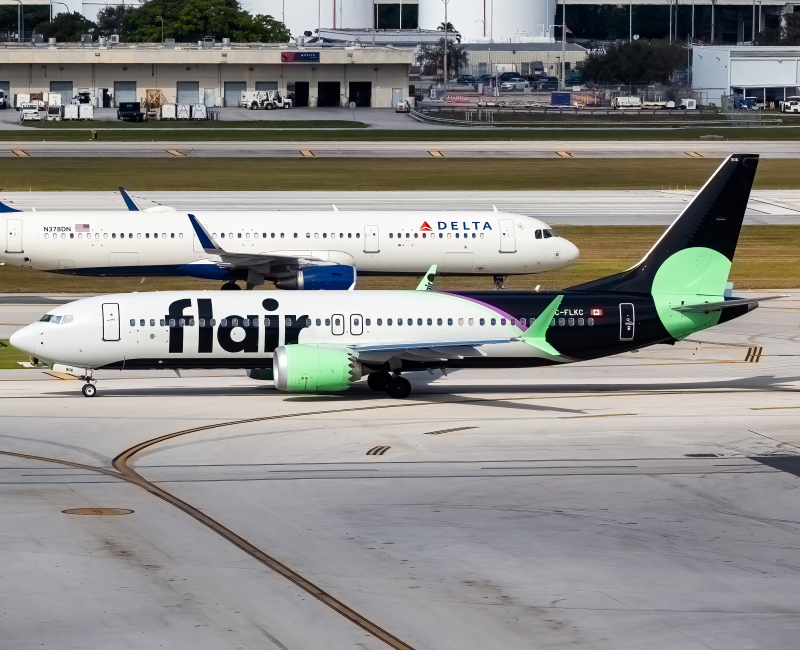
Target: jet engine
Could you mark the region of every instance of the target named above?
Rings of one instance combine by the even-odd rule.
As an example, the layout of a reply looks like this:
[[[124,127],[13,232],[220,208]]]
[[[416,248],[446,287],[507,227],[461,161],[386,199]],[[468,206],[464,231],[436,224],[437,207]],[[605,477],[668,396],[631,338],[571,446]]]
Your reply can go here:
[[[306,344],[295,344],[276,347],[273,357],[274,386],[279,390],[290,392],[321,392],[345,390],[362,377],[362,367],[352,352],[342,349]]]
[[[288,290],[348,290],[356,280],[356,268],[351,266],[332,264],[333,265],[307,267],[298,271],[293,277],[281,279],[275,283],[278,288]]]

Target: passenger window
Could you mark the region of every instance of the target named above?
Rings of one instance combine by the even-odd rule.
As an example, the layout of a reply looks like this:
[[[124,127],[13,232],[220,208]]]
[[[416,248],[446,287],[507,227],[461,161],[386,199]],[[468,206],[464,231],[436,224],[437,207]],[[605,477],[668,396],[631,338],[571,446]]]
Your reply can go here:
[[[377,321],[376,322],[377,326],[381,326],[382,324],[382,320],[383,319],[379,318],[375,320]]]
[[[186,322],[185,319],[181,318],[178,322],[179,327],[184,327]]]
[[[414,233],[414,238],[418,238],[418,233]]]
[[[593,326],[594,324],[594,319],[592,318],[588,318],[587,321],[587,325],[589,326]]]
[[[485,237],[484,233],[481,233],[480,236],[481,239],[484,239],[484,235]]]
[[[388,319],[387,320],[387,326],[391,326],[392,324],[392,319],[390,318]]]
[[[439,233],[439,238],[443,238],[443,233]]]
[[[305,322],[307,328],[312,326],[312,319],[308,318],[307,318]]]
[[[170,238],[175,238],[175,233],[171,233]]]
[[[433,322],[431,318],[428,318],[427,320],[427,324],[428,326],[432,326]]]
[[[160,321],[159,322],[161,327],[165,326],[165,319],[160,319]]]
[[[494,318],[493,317],[490,321],[490,323],[492,326],[496,325],[496,319]]]
[[[458,324],[459,326],[463,326],[464,324],[464,320],[463,318],[459,318],[458,320]]]
[[[574,318],[569,318],[568,321],[568,325],[570,326],[574,326],[575,322]]]
[[[199,326],[202,327],[200,328],[205,327],[205,320],[204,318],[200,318],[199,321]]]
[[[188,320],[188,325],[190,326],[194,326],[195,324],[195,320],[192,318]]]
[[[259,319],[258,317],[254,317],[256,318],[252,319],[251,323],[253,327],[258,327],[259,325]]]
[[[356,233],[356,238],[360,238],[360,233]]]
[[[453,320],[452,318],[448,318],[447,321],[448,326],[452,326],[453,324]]]
[[[527,325],[526,324],[526,320],[525,318],[521,318],[520,320],[519,318],[519,324],[523,326]]]
[[[335,318],[334,320],[334,324],[337,328],[338,327],[341,325],[341,322],[339,318]]]
[[[149,239],[150,235],[149,233],[145,233],[145,238],[148,239]]]
[[[537,229],[535,232],[535,239],[542,239],[542,233],[541,229]]]
[[[103,236],[104,239],[108,239],[108,233],[104,233]]]
[[[479,325],[483,326],[484,324],[485,326],[485,320],[486,319],[483,318],[479,319]]]
[[[316,326],[321,326],[321,319],[317,318],[316,321]]]
[[[330,319],[327,319],[326,317],[325,322],[325,326],[330,326]]]
[[[298,234],[296,233],[294,233],[293,237],[296,238],[298,238]]]
[[[422,326],[423,324],[423,320],[422,318],[418,318],[417,320],[417,324],[418,326]]]
[[[339,236],[340,238],[344,238],[344,234],[342,233],[340,233]]]
[[[472,233],[472,237],[473,239],[476,238],[476,233]]]
[[[443,324],[443,320],[440,318],[438,318],[437,321],[437,325],[441,326]],[[452,320],[451,318],[450,320]]]
[[[402,326],[403,324],[403,320],[402,318],[398,318],[397,320],[397,324],[398,326]]]
[[[453,233],[447,233],[447,237],[448,239],[451,238],[452,234]]]
[[[369,327],[370,325],[371,327],[371,319],[367,318],[366,320],[365,318],[365,325]]]
[[[393,238],[394,237],[393,233],[389,233],[389,238]]]
[[[560,318],[559,321],[559,326],[564,326],[565,324],[565,320],[564,318]]]
[[[583,318],[579,318],[578,321],[578,326],[583,326],[584,324],[584,320]]]
[[[116,238],[116,233],[112,233],[112,239]]]
[[[425,234],[423,231],[422,236],[423,239],[426,238],[427,234],[426,236],[426,232]]]
[[[500,323],[502,325],[506,325],[506,320],[505,318],[501,318]]]
[[[74,239],[74,233],[70,233],[70,239]],[[63,233],[62,235],[62,239],[64,237]]]
[[[135,319],[131,319],[130,322],[130,326],[135,326]]]
[[[284,238],[284,233],[281,233],[280,236],[280,238]]]
[[[224,319],[224,318],[220,320],[220,327],[227,327],[227,319]]]
[[[141,233],[137,233],[137,239],[141,239]]]
[[[306,237],[309,238],[311,237],[310,233],[308,233],[307,232]]]
[[[323,238],[327,238],[327,233],[323,233]]]
[[[459,238],[459,233],[455,233],[455,238]]]
[[[474,320],[473,318],[469,318],[468,323],[469,326],[473,326],[474,322]]]
[[[243,319],[243,325],[244,327],[248,327],[250,326],[250,322],[249,319]]]
[[[239,320],[237,318],[233,318],[231,322],[232,323],[232,327],[238,327],[239,324]]]
[[[153,327],[155,326],[155,319],[150,319],[150,326]]]

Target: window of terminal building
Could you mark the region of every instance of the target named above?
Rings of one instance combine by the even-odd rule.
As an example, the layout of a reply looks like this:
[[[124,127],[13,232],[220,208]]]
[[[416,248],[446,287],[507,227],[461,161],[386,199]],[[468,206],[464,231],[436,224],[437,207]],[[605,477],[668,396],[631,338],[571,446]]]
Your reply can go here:
[[[392,30],[403,29],[418,29],[418,25],[419,7],[418,3],[375,3],[374,26],[378,29],[388,29]]]

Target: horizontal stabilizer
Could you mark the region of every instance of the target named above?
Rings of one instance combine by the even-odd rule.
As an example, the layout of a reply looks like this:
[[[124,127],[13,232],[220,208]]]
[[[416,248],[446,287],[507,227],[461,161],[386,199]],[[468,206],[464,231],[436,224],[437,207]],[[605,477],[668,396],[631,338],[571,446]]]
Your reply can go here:
[[[724,309],[749,305],[758,305],[760,301],[772,300],[787,297],[782,294],[777,296],[773,296],[750,298],[739,298],[723,301],[710,302],[687,305],[673,306],[672,309],[679,312],[698,313],[707,313],[711,311],[716,311]]]

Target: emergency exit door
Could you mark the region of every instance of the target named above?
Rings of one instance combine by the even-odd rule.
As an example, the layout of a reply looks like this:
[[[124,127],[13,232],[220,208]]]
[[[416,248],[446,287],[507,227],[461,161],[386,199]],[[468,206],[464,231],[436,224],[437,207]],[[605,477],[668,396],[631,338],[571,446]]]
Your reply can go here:
[[[364,253],[376,253],[380,252],[379,245],[379,231],[378,226],[365,226],[365,230]]]
[[[512,253],[516,252],[516,245],[515,234],[512,220],[508,219],[499,219],[501,237],[500,248],[500,252],[508,253]]]
[[[363,334],[363,317],[359,314],[355,314],[350,316],[350,334],[355,335],[359,335]]]
[[[22,242],[22,220],[16,219],[6,219],[6,242],[5,253],[23,253]]]
[[[118,303],[102,303],[103,325],[103,341],[120,341],[120,330],[119,307]]]
[[[629,341],[634,339],[635,323],[635,318],[634,305],[630,303],[623,303],[619,305],[620,313],[620,341]]]

